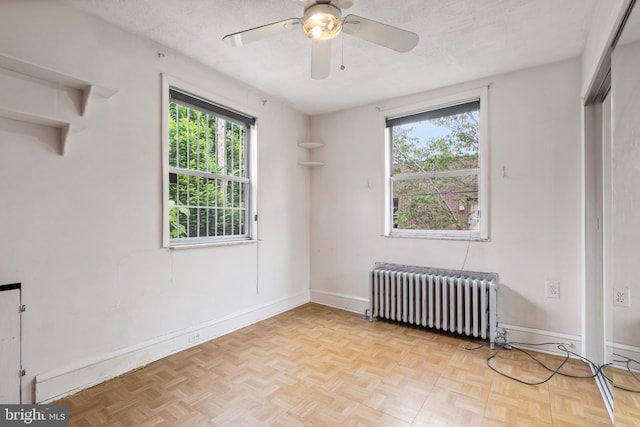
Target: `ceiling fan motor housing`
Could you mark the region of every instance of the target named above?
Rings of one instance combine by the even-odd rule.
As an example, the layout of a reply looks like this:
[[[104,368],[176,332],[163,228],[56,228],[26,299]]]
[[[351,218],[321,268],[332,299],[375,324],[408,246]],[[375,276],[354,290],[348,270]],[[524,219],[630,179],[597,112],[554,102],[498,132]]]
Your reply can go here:
[[[315,40],[327,40],[336,36],[340,33],[342,28],[341,17],[341,10],[330,4],[314,4],[306,9],[303,18],[303,28],[306,35]]]

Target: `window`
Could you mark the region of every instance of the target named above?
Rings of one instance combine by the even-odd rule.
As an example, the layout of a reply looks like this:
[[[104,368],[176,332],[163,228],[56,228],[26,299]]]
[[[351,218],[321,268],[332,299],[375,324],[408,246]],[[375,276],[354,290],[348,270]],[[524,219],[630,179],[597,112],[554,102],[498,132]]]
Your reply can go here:
[[[397,236],[478,239],[487,239],[486,184],[486,168],[484,164],[486,156],[486,88],[456,97],[416,106],[408,111],[387,113],[386,119],[388,153],[387,218],[386,235]]]
[[[166,125],[165,138],[165,223],[164,246],[173,246],[243,240],[251,239],[252,195],[250,136],[255,123],[254,118],[169,86],[165,114]]]

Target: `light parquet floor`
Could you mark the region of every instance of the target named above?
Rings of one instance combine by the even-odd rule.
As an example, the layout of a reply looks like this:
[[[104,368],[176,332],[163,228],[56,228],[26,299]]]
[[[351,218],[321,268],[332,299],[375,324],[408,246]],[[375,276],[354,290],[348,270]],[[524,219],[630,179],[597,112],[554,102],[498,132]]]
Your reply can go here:
[[[311,303],[171,356],[137,370],[59,401],[70,404],[71,426],[444,426],[611,426],[609,418],[594,381],[556,376],[541,386],[527,386],[501,376],[487,367],[486,359],[492,353],[487,347],[470,352],[463,347],[474,347],[476,342],[464,338],[387,322],[368,322],[359,315]],[[541,380],[549,374],[519,352],[503,351],[493,363],[498,369],[528,381]],[[566,365],[566,373],[589,376],[589,370],[582,362],[572,361]],[[540,358],[550,365],[557,366],[561,358],[539,353]]]
[[[615,386],[613,390],[614,396],[614,410],[616,426],[636,426],[640,427],[640,393],[634,392],[640,389],[640,382],[636,379],[640,374],[633,375],[627,370],[610,367],[605,369],[606,376],[612,381]]]

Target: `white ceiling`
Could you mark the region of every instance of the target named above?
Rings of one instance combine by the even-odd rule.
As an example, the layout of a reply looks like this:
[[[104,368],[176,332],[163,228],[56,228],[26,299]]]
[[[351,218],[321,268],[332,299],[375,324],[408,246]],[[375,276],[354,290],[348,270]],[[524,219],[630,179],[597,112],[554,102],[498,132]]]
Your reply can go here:
[[[577,56],[582,53],[596,0],[361,0],[342,14],[351,13],[416,32],[420,38],[419,46],[407,53],[398,53],[346,35],[333,39],[331,75],[325,80],[317,81],[310,78],[310,40],[298,30],[240,47],[231,47],[220,41],[224,35],[288,18],[302,16],[303,8],[293,0],[63,0],[133,33],[146,37],[183,53],[281,100],[294,108],[310,115],[335,111],[384,99],[414,93]],[[340,70],[342,45],[344,50],[344,71]]]

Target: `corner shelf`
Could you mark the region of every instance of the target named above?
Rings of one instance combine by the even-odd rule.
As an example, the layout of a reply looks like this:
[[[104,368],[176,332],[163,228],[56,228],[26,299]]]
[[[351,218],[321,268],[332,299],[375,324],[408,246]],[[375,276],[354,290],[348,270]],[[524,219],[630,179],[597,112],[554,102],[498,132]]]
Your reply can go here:
[[[297,144],[299,147],[311,150],[314,149],[324,147],[325,144],[324,143],[316,142],[301,142]]]
[[[296,146],[309,150],[313,150],[319,148],[324,147],[325,144],[320,142],[299,142]],[[297,164],[310,167],[325,166],[324,162],[310,161],[298,161]]]
[[[323,162],[307,161],[298,161],[299,166],[300,165],[312,167],[320,166],[324,166],[325,165]]]
[[[79,117],[85,117],[91,100],[98,98],[110,98],[118,91],[94,84],[88,81],[24,60],[0,52],[0,68],[40,80],[80,91],[82,95],[82,99]],[[64,156],[71,130],[82,130],[82,126],[72,124],[70,120],[23,111],[6,106],[0,106],[0,117],[42,125],[60,129],[60,153]]]

